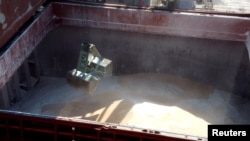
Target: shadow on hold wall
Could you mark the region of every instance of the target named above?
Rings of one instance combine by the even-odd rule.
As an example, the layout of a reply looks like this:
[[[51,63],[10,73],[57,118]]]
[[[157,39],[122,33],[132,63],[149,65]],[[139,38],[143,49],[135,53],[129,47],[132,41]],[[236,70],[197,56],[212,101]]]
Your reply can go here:
[[[246,47],[244,52],[243,50],[243,52],[242,57],[239,66],[237,74],[235,78],[235,81],[233,90],[233,94],[244,97],[245,98],[250,99],[250,68],[249,55]]]

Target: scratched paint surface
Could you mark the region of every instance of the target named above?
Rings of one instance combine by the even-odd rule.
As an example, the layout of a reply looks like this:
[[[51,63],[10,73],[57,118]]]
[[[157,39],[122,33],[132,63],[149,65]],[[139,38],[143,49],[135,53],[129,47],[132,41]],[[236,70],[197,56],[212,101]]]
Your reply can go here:
[[[8,41],[29,18],[33,15],[37,8],[45,2],[45,0],[23,0],[20,2],[21,1],[9,0],[1,0],[0,3],[0,48]]]

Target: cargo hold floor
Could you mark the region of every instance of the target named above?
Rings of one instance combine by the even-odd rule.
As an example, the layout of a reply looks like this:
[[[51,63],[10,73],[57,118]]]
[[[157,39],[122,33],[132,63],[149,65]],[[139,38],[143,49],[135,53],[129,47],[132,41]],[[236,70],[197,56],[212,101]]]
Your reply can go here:
[[[64,78],[46,77],[42,77],[39,84],[25,96],[23,100],[16,104],[11,110],[47,115],[59,116],[84,119],[101,122],[115,123],[132,126],[163,131],[186,134],[205,137],[207,136],[207,124],[230,124],[249,123],[250,116],[249,114],[250,102],[230,94],[199,83],[171,75],[155,73],[139,73],[135,74],[107,77],[101,80],[94,95],[88,95],[76,90],[68,85]]]

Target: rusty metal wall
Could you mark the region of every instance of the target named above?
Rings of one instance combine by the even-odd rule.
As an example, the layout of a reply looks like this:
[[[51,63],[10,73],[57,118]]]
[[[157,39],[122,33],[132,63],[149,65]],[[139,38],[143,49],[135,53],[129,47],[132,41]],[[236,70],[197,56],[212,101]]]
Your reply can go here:
[[[240,41],[246,41],[247,37],[246,33],[248,32],[250,25],[250,20],[247,18],[227,16],[210,15],[204,14],[183,13],[163,11],[157,10],[140,10],[132,9],[126,10],[126,7],[116,8],[111,8],[107,6],[99,7],[85,6],[87,5],[64,4],[54,3],[53,8],[54,14],[57,19],[58,24],[77,26],[84,26],[96,28],[112,29],[117,30],[148,33],[167,35],[182,36],[189,37],[202,38],[223,40]]]
[[[3,88],[18,68],[48,32],[52,28],[51,24],[60,25],[67,25],[98,28],[123,31],[136,32],[154,34],[179,36],[211,39],[235,41],[246,42],[250,25],[250,21],[248,18],[210,15],[203,15],[183,13],[170,13],[166,11],[150,10],[141,10],[121,8],[117,8],[106,6],[91,6],[78,4],[54,3],[47,7],[44,11],[26,31],[18,37],[2,55],[0,58],[0,88]],[[18,1],[5,1],[1,0],[1,4],[0,37],[1,44],[4,44],[16,31],[24,22],[24,19],[30,17],[27,15],[32,15],[32,11],[35,11],[39,2],[42,3],[43,1],[36,2],[27,0],[28,6],[23,6],[23,11],[16,9],[19,14],[15,14],[11,10]],[[24,18],[13,18],[22,16]]]
[[[23,1],[17,0],[0,0],[0,48],[12,37],[27,20],[35,13],[39,6],[40,6],[46,1],[44,0],[21,0]]]
[[[8,47],[1,55],[0,58],[0,90],[1,88],[0,95],[0,108],[5,108],[7,109],[11,104],[12,99],[18,99],[19,96],[14,93],[11,93],[9,90],[14,88],[7,88],[9,87],[7,83],[11,80],[11,78],[18,70],[22,64],[25,64],[25,60],[30,56],[34,49],[41,41],[44,37],[49,31],[49,30],[53,28],[53,24],[51,23],[53,14],[52,13],[52,8],[53,7],[49,6],[44,9],[44,13],[43,11],[38,18],[34,19],[34,21],[26,28],[24,32],[19,35]],[[3,40],[1,39],[0,39],[1,42]],[[15,95],[16,96],[11,96],[11,95]]]

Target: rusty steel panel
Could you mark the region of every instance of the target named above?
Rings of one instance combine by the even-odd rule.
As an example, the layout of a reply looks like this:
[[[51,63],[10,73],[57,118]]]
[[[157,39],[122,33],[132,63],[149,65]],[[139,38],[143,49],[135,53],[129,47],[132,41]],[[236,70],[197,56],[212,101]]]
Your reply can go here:
[[[20,1],[12,0],[0,0],[0,48],[12,37],[27,20],[35,13],[39,6],[40,6],[46,1],[44,0],[24,0]]]
[[[152,10],[142,10],[121,8],[117,8],[105,6],[88,6],[86,5],[74,4],[54,3],[53,6],[54,13],[57,18],[57,23],[60,24],[80,26],[87,26],[97,28],[111,29],[118,30],[137,32],[149,33],[165,35],[173,35],[191,37],[204,38],[224,40],[241,41],[245,41],[247,37],[246,33],[248,32],[250,25],[250,21],[248,18],[240,17],[212,15],[203,14],[187,13],[171,13],[166,11]]]
[[[49,30],[53,28],[53,24],[51,23],[52,19],[52,10],[51,6],[50,6],[45,9],[45,10],[39,17],[38,19],[37,19],[27,28],[25,32],[20,35],[0,57],[0,89],[4,86],[9,79],[15,72],[23,62],[30,54],[33,50],[40,42],[48,32]]]

